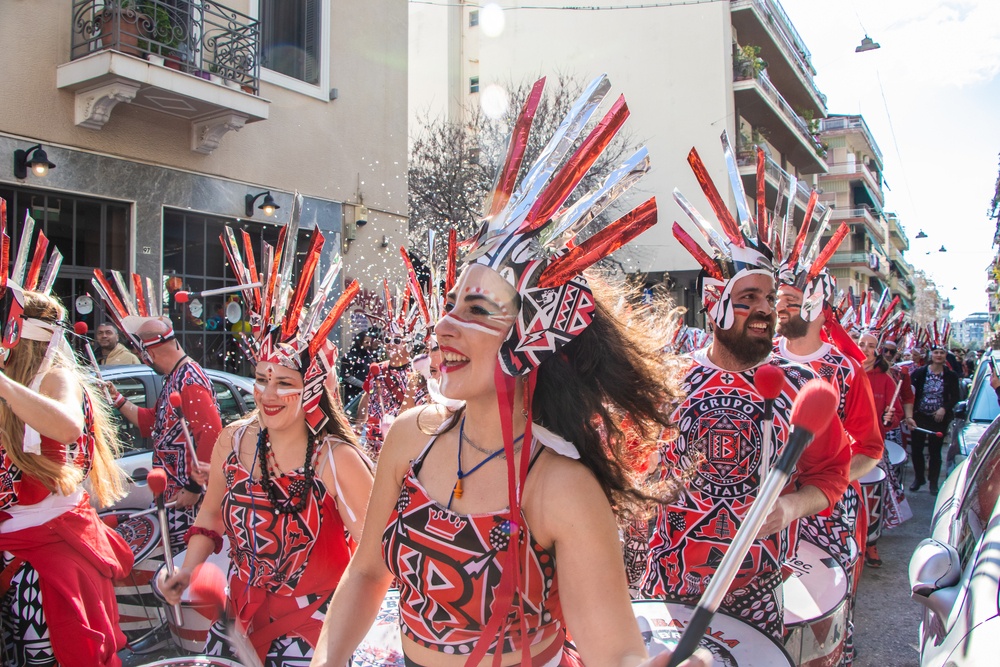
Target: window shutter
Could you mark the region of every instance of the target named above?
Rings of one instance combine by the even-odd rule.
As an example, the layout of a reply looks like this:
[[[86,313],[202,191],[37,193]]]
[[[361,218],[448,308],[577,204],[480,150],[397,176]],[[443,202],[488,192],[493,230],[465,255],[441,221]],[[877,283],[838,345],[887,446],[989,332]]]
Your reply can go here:
[[[305,53],[303,72],[303,80],[308,83],[317,84],[319,80],[319,64],[320,50],[319,39],[321,4],[321,0],[304,0],[303,49]]]

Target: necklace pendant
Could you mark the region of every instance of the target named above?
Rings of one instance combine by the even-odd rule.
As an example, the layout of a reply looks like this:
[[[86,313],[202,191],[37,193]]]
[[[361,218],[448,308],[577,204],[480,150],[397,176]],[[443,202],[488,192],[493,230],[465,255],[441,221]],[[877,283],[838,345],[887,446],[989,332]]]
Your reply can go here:
[[[457,499],[461,499],[463,495],[462,479],[459,477],[456,482],[454,489],[454,497]]]

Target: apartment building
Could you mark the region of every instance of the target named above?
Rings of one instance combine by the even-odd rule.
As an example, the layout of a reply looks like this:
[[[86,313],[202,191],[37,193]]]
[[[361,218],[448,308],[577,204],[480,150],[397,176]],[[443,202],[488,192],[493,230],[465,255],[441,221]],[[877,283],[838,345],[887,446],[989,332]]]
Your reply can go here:
[[[913,304],[913,268],[904,257],[904,252],[909,249],[909,241],[898,215],[884,210],[882,153],[862,116],[832,114],[819,122],[819,138],[827,150],[829,171],[818,178],[820,201],[832,208],[831,232],[842,222],[849,225],[850,232],[829,264],[841,290],[851,288],[856,295],[870,288],[880,295],[887,287],[891,294],[899,297],[903,306],[909,310]]]
[[[501,12],[458,0],[445,6],[413,4],[410,9],[410,132],[418,131],[421,118],[443,116],[459,123],[491,86],[510,87],[544,76],[569,76],[584,82],[603,72],[609,75],[615,93],[624,93],[632,113],[627,127],[635,141],[649,146],[653,169],[637,187],[635,198],[657,195],[661,222],[615,256],[628,271],[645,274],[649,282],[669,281],[678,302],[688,307],[692,323],[700,305],[696,289],[697,265],[670,235],[671,222],[686,220],[670,194],[676,186],[706,213],[710,211],[684,158],[692,146],[696,146],[725,198],[735,204],[720,148],[719,136],[726,130],[734,142],[746,188],[752,192],[755,179],[753,144],[763,145],[768,155],[768,202],[773,205],[782,171],[800,178],[795,201],[799,224],[816,175],[828,172],[826,153],[814,135],[817,121],[827,115],[826,101],[815,82],[809,51],[777,0],[740,0],[636,8],[627,0],[608,0],[596,11],[569,11],[563,2],[544,0],[522,7],[520,2],[500,1]]]
[[[0,196],[9,201],[7,230],[16,240],[28,213],[66,258],[56,290],[74,319],[96,327],[103,315],[87,298],[94,267],[149,275],[167,300],[175,289],[204,290],[232,283],[218,238],[226,224],[248,231],[259,254],[261,241],[275,242],[279,228],[289,223],[294,191],[304,196],[300,238],[317,225],[333,241],[324,247],[321,269],[342,252],[346,279],[359,278],[366,287],[378,287],[387,271],[403,275],[397,256],[406,228],[406,3],[401,0],[309,0],[225,0],[226,5],[189,0],[62,0],[4,3],[0,37],[8,55],[0,76],[5,92],[0,103]],[[232,331],[243,324],[221,318],[226,301],[218,297],[168,306],[185,348],[207,366],[226,367],[236,355]],[[35,165],[37,148],[43,149],[51,168]]]

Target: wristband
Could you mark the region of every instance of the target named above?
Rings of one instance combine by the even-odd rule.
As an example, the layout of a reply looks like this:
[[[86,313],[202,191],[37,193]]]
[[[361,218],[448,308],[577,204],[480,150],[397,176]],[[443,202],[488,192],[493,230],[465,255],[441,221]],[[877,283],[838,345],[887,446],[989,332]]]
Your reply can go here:
[[[193,535],[202,535],[208,537],[213,540],[214,544],[213,554],[217,554],[221,552],[223,545],[223,539],[218,533],[213,530],[196,526],[192,526],[185,532],[183,539],[186,545],[188,544]]]
[[[183,488],[188,491],[193,493],[200,494],[204,493],[204,488],[200,484],[193,480],[189,479],[184,485]]]
[[[114,400],[113,405],[115,408],[120,410],[123,405],[128,401],[123,394],[119,393],[116,399]]]

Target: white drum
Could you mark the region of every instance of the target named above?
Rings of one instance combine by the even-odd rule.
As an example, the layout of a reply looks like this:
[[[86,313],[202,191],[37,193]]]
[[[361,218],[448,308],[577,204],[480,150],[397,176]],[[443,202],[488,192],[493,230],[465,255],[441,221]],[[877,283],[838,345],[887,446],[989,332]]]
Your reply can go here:
[[[374,623],[355,652],[351,663],[352,667],[404,667],[404,662],[400,631],[398,607],[399,601],[399,591],[391,588],[384,599]]]
[[[791,667],[795,665],[783,646],[779,642],[747,623],[724,613],[718,611],[713,617],[708,629],[700,642],[700,647],[707,649],[713,656],[715,665],[722,667]],[[694,607],[682,604],[648,600],[633,600],[632,608],[650,656],[675,648],[694,613]]]
[[[892,468],[897,483],[901,485],[903,477],[904,467],[908,457],[905,449],[895,442],[886,439],[885,444],[885,456],[889,466]]]
[[[202,612],[202,607],[191,602],[191,588],[185,589],[180,602],[182,626],[177,627],[172,606],[167,604],[159,588],[160,572],[166,568],[165,563],[158,571],[152,583],[153,593],[161,603],[171,634],[178,646],[195,654],[204,650],[212,623],[208,616],[214,616],[214,610]],[[230,563],[228,538],[223,535],[223,547],[219,554],[210,554],[207,562],[214,564],[228,577]],[[179,568],[184,562],[185,550],[175,554],[173,560],[175,568]],[[161,663],[171,665],[176,663]]]
[[[784,601],[784,621],[786,629],[785,648],[800,667],[834,667],[840,664],[846,638],[847,620],[847,574],[835,559],[818,546],[800,540],[797,556],[787,563],[793,570],[792,575],[782,585]]]
[[[879,539],[882,531],[884,518],[884,506],[887,481],[886,473],[880,467],[876,467],[858,480],[861,486],[863,499],[869,518],[867,540],[869,545]]]
[[[157,597],[153,595],[151,583],[156,571],[163,563],[163,549],[160,537],[160,527],[156,515],[145,515],[129,519],[130,511],[113,510],[100,513],[101,518],[110,525],[115,524],[114,530],[125,540],[134,556],[133,568],[126,576],[113,582],[119,611],[119,625],[130,643],[163,624],[159,611],[161,607]]]

